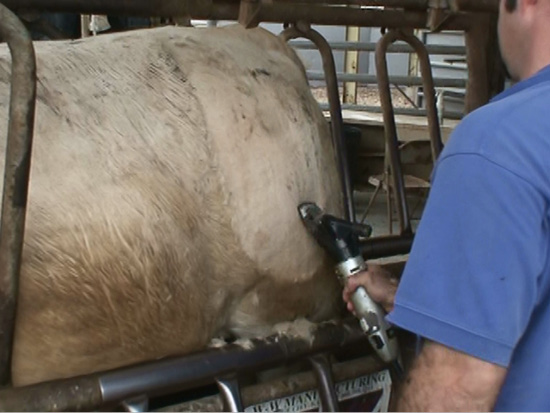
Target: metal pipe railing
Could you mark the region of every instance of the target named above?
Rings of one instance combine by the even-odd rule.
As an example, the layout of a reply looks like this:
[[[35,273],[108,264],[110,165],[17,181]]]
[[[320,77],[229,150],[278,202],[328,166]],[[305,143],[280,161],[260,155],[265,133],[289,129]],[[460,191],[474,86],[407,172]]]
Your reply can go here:
[[[26,10],[31,9],[48,12],[69,12],[81,14],[107,14],[111,15],[171,17],[186,16],[196,19],[215,20],[239,20],[239,2],[226,0],[215,1],[211,0],[50,0],[4,0],[5,5],[14,10]],[[261,1],[254,20],[261,22],[295,23],[299,21],[306,21],[312,24],[396,28],[404,27],[415,28],[425,28],[429,26],[430,14],[427,7],[421,10],[380,9],[347,7],[336,4],[309,4]],[[445,28],[451,30],[462,30],[470,27],[471,14],[461,11],[456,13],[446,23]],[[403,0],[405,6],[409,0]]]
[[[306,371],[281,378],[242,388],[243,406],[250,407],[252,411],[263,411],[255,405],[268,403],[314,389],[318,386],[314,372]],[[382,371],[386,366],[378,357],[372,355],[333,364],[334,380],[337,384],[343,382]],[[191,411],[212,412],[218,412],[223,411],[223,403],[219,394],[164,407],[156,410],[162,412],[187,412]],[[288,410],[290,405],[281,403],[276,406],[280,409]]]
[[[87,376],[41,383],[25,387],[0,390],[0,411],[71,411],[94,410],[101,408],[111,408],[124,401],[139,396],[155,397],[195,388],[214,383],[217,377],[224,377],[231,374],[270,367],[311,355],[329,351],[339,350],[345,346],[365,342],[365,351],[368,351],[367,339],[355,319],[346,319],[337,324],[330,322],[318,325],[307,339],[288,335],[276,335],[263,339],[252,339],[246,349],[235,343],[184,356],[165,359],[103,373],[98,373]]]
[[[283,3],[294,2],[298,3],[311,4],[344,5],[368,7],[377,7],[402,8],[424,10],[428,7],[428,0],[274,0],[274,1]]]
[[[337,51],[354,51],[375,52],[377,43],[371,42],[330,42],[331,48]],[[426,48],[429,54],[444,55],[455,55],[466,56],[466,47],[462,46],[430,45],[426,45]],[[411,46],[405,43],[406,44],[394,44],[390,45],[387,52],[390,53],[411,53],[415,51]],[[308,41],[292,41],[288,44],[296,49],[307,50],[316,49],[316,46],[312,43]]]
[[[307,25],[299,23],[299,27],[293,26],[283,31],[279,36],[285,41],[302,37],[310,40],[317,45],[322,58],[324,73],[323,79],[325,80],[327,88],[331,119],[332,137],[336,153],[339,172],[342,189],[345,218],[349,221],[355,221],[355,211],[353,201],[353,195],[349,164],[348,161],[347,146],[343,131],[343,123],[336,71],[334,59],[330,45],[322,35]]]
[[[379,106],[364,105],[356,104],[342,104],[342,110],[364,111],[374,113],[382,113],[382,108]],[[394,108],[394,113],[398,115],[403,115],[423,117],[427,117],[427,110],[421,109],[403,107],[401,108]],[[443,110],[443,117],[447,119],[457,120],[461,120],[465,114],[457,111],[451,111]],[[329,107],[327,103],[319,103],[321,110],[326,111]]]
[[[140,16],[172,17],[197,14],[197,18],[207,18],[198,16],[198,11],[203,15],[213,10],[212,6],[216,2],[205,0],[70,0],[5,0],[5,5],[10,8],[22,9],[34,9],[42,11],[59,11],[74,12],[84,14],[118,14]],[[318,2],[313,0],[287,1],[277,0],[273,5],[273,10],[279,10],[279,5],[286,7],[289,3],[298,4],[304,10],[314,5],[325,8],[332,6],[350,5],[373,6],[422,10],[428,10],[430,0],[323,0]],[[498,0],[451,0],[451,5],[454,10],[469,11],[498,12]],[[239,1],[227,1],[226,3],[238,6]],[[360,11],[356,9],[348,11],[353,12]],[[384,26],[384,22],[379,23]]]
[[[359,74],[341,73],[337,73],[337,79],[340,81],[348,81],[369,84],[376,84],[379,78],[375,75]],[[423,86],[425,80],[421,77],[405,76],[392,76],[389,80],[390,84],[394,84],[412,87],[413,86]],[[432,81],[435,87],[441,88],[445,87],[454,88],[465,88],[467,83],[467,79],[447,78],[437,78]],[[324,80],[324,75],[322,72],[314,71],[307,71],[308,79],[313,80]]]
[[[0,3],[0,36],[8,45],[12,58],[10,102],[8,132],[6,148],[2,206],[2,212],[0,220],[0,386],[9,383],[11,374],[11,360],[17,303],[20,270],[28,193],[28,189],[35,110],[36,90],[36,63],[34,50],[30,35],[15,14]]]
[[[425,44],[412,33],[406,33],[398,31],[401,40],[412,46],[418,57],[422,76],[424,97],[427,114],[433,164],[434,166],[443,148],[441,136],[441,132],[437,107],[435,87],[437,82],[433,77],[430,58],[427,50]]]
[[[390,81],[386,56],[389,45],[398,40],[405,41],[413,47],[418,55],[422,71],[422,75],[430,135],[432,157],[434,164],[442,149],[442,143],[440,133],[439,121],[437,113],[434,84],[429,57],[424,44],[415,36],[411,33],[405,33],[400,30],[389,30],[380,40],[375,54],[378,77],[378,84],[384,120],[386,147],[389,158],[389,164],[392,182],[392,187],[397,207],[401,233],[412,233],[405,191],[405,186],[401,166],[397,130],[391,96]]]

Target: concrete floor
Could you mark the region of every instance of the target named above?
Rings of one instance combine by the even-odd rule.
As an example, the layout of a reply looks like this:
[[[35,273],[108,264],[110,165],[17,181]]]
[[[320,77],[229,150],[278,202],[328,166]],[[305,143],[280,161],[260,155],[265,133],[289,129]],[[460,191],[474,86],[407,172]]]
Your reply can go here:
[[[365,220],[365,222],[373,227],[373,232],[372,236],[383,236],[389,234],[389,223],[387,211],[386,194],[380,190]],[[407,198],[409,210],[412,216],[411,222],[414,231],[417,228],[425,202],[425,197],[420,194],[409,194]],[[372,196],[373,191],[365,192],[354,191],[354,196],[356,215],[356,221],[361,219]],[[394,207],[393,218],[393,234],[396,235],[399,233],[399,222],[397,216],[397,212]]]
[[[386,194],[380,191],[375,200],[373,205],[364,221],[373,227],[373,232],[372,237],[384,236],[389,234],[389,229],[386,202]],[[413,217],[411,222],[414,232],[416,230],[425,202],[425,196],[420,196],[411,194],[407,198],[410,211],[415,207]],[[354,196],[356,212],[356,219],[360,220],[372,195],[373,191],[365,192],[354,191]],[[407,261],[408,254],[382,258],[369,261],[380,264],[385,264],[403,261]],[[393,235],[399,234],[399,223],[397,217],[397,211],[394,210],[393,217]]]

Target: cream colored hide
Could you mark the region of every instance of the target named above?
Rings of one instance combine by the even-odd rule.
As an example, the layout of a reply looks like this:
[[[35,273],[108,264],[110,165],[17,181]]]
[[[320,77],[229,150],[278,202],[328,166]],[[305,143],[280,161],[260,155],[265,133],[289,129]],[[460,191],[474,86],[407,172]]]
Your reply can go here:
[[[19,385],[99,371],[174,354],[186,353],[204,348],[211,339],[229,328],[239,336],[266,334],[273,324],[303,316],[316,321],[332,317],[339,307],[339,290],[329,261],[301,224],[296,207],[301,201],[315,201],[334,214],[340,214],[340,192],[329,129],[308,87],[304,69],[293,51],[273,35],[261,29],[245,31],[239,27],[216,29],[195,29],[174,27],[93,38],[85,41],[36,43],[38,66],[38,98],[29,205],[23,258],[13,363],[14,383]],[[0,131],[6,137],[10,57],[3,45],[0,54],[0,105],[3,112]]]

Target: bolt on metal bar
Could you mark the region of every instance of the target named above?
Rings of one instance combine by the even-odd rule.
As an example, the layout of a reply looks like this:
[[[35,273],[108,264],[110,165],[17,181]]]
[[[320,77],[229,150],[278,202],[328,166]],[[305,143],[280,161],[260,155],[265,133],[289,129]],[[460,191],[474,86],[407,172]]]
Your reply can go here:
[[[322,58],[324,73],[321,78],[325,80],[327,88],[331,119],[332,137],[336,153],[343,195],[343,201],[345,217],[348,221],[354,220],[355,212],[353,201],[353,193],[347,151],[347,145],[343,130],[343,123],[336,71],[334,59],[330,46],[324,37],[318,32],[312,29],[307,25],[300,25],[300,27],[293,26],[283,31],[280,36],[283,40],[288,42],[291,39],[302,37],[310,40],[317,45]]]
[[[375,75],[357,74],[337,73],[337,79],[340,81],[353,81],[366,84],[374,84],[378,83],[378,77]],[[393,76],[389,78],[390,84],[394,84],[406,86],[423,86],[424,82],[423,77],[405,76]],[[440,88],[446,87],[459,88],[466,88],[467,79],[445,78],[438,78],[433,80],[434,86]],[[324,76],[322,72],[314,71],[307,71],[308,79],[317,81],[324,80]]]
[[[353,50],[369,52],[374,52],[376,49],[376,43],[372,42],[330,42],[331,48],[334,50],[342,51]],[[466,47],[462,46],[429,45],[428,45],[425,46],[429,54],[442,55],[466,55]],[[415,50],[409,45],[405,43],[403,44],[393,44],[389,46],[388,53],[411,53]],[[296,41],[289,41],[289,45],[297,49],[311,50],[316,48],[314,44],[308,41]]]
[[[315,373],[317,381],[321,404],[321,411],[326,412],[339,412],[338,398],[332,373],[331,365],[326,354],[319,354],[311,357],[309,359]]]
[[[220,391],[221,396],[223,401],[224,411],[229,412],[243,412],[244,410],[239,383],[237,378],[234,374],[226,377],[216,379],[216,383]]]
[[[36,96],[36,60],[31,38],[25,27],[15,15],[0,3],[0,37],[8,44],[12,58],[11,86],[8,133],[6,149],[2,209],[0,224],[0,385],[9,384],[11,377],[11,360],[17,303],[20,270],[27,202]]]

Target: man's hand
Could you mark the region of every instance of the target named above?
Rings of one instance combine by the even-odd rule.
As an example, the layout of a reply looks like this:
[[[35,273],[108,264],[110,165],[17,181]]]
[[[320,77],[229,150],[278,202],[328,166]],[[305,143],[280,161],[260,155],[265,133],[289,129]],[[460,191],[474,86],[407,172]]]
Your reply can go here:
[[[386,312],[390,312],[393,308],[395,294],[397,289],[398,283],[397,279],[389,272],[379,265],[369,264],[367,271],[360,273],[355,276],[349,278],[343,292],[343,298],[346,303],[349,311],[354,312],[353,305],[350,300],[353,292],[360,286],[364,287],[371,298],[382,306]]]
[[[434,342],[427,341],[413,365],[403,386],[398,395],[396,405],[396,411],[479,411],[491,411],[493,408],[506,375],[506,369]]]

